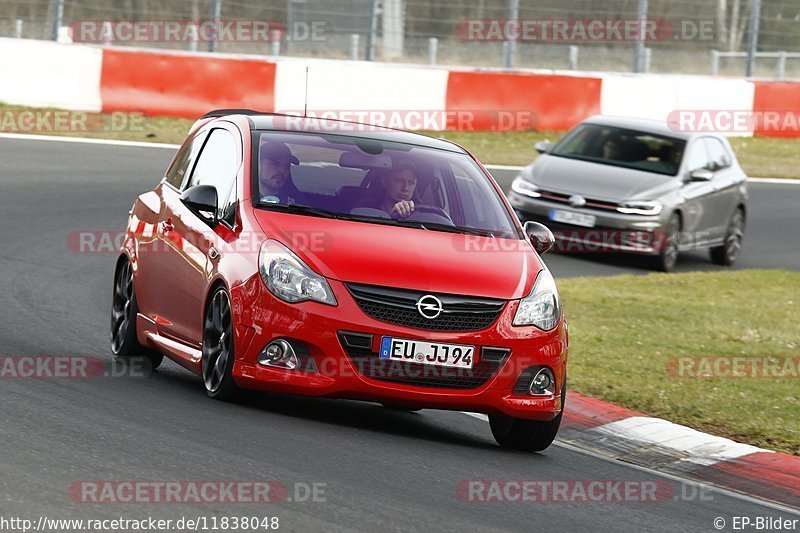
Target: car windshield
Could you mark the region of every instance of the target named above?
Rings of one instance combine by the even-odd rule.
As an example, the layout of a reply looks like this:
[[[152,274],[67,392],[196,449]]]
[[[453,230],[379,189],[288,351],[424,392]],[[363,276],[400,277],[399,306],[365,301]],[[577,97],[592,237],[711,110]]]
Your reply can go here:
[[[628,168],[666,175],[676,175],[680,167],[686,142],[683,140],[647,132],[594,124],[582,124],[567,135],[550,151],[550,155],[583,160],[608,165]]]
[[[255,207],[306,215],[412,227],[420,229],[464,233],[490,237],[521,238],[511,215],[494,187],[477,164],[466,154],[376,139],[332,134],[291,133],[270,131],[256,131],[253,135],[253,195]]]

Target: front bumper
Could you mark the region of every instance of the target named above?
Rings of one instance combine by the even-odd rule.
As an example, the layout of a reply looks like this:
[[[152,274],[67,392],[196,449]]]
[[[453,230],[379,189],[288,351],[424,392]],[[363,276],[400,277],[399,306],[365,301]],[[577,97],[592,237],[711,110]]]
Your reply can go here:
[[[440,332],[420,330],[382,322],[369,317],[362,311],[341,282],[328,280],[339,302],[336,307],[314,302],[291,304],[278,300],[267,290],[259,276],[255,275],[231,290],[234,315],[236,361],[233,368],[234,382],[244,388],[295,394],[373,401],[415,407],[470,411],[549,421],[561,411],[561,391],[566,371],[568,335],[564,319],[552,332],[543,332],[533,327],[513,327],[511,322],[518,304],[514,301],[507,303],[495,323],[485,330],[472,332]],[[485,380],[474,388],[457,388],[397,380],[389,381],[364,370],[379,359],[377,354],[382,336],[386,336],[476,346],[476,364],[483,357],[481,347],[507,349],[508,353]],[[304,356],[313,360],[311,365],[300,365],[305,371],[269,367],[258,363],[258,355],[269,342],[279,338],[286,339],[302,348]],[[522,372],[533,366],[548,366],[555,376],[557,389],[554,395],[534,396],[513,393]],[[369,350],[354,351],[344,346],[340,336],[341,332],[355,332],[373,335]]]
[[[542,223],[550,229],[556,238],[557,244],[553,251],[564,253],[580,253],[621,252],[651,255],[660,253],[664,243],[664,230],[667,220],[665,211],[656,216],[630,215],[603,209],[581,208],[574,208],[559,202],[530,198],[512,191],[509,195],[510,203],[523,221],[530,220]],[[554,209],[595,216],[595,226],[591,228],[555,222],[550,219],[550,213]]]

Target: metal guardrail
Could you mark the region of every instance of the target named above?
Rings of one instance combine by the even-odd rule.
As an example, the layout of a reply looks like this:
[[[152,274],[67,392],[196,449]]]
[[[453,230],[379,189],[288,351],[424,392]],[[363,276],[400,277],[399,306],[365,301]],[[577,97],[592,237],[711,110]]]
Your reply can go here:
[[[757,52],[754,54],[755,58],[770,58],[777,59],[776,72],[776,78],[779,80],[784,80],[786,71],[786,59],[800,59],[800,52],[776,51],[778,52]],[[748,52],[728,52],[713,50],[711,52],[711,74],[716,77],[719,72],[719,62],[720,58],[748,58]]]

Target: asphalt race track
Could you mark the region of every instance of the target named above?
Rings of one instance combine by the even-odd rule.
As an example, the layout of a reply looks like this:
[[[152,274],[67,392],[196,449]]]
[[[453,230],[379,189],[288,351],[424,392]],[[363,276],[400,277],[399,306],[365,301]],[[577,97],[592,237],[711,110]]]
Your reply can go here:
[[[206,516],[278,516],[282,529],[294,531],[413,531],[563,530],[712,531],[715,517],[750,516],[791,516],[762,503],[710,489],[700,497],[682,489],[680,482],[558,445],[537,456],[499,450],[485,422],[458,412],[399,413],[366,403],[263,396],[237,406],[207,399],[199,379],[168,361],[149,376],[61,380],[0,379],[0,404],[5,412],[0,428],[0,507],[4,516],[67,518],[170,518]],[[69,233],[77,231],[114,231],[123,229],[132,199],[158,181],[174,152],[164,149],[0,139],[0,217],[3,229],[0,256],[0,356],[97,356],[109,362],[108,329],[114,254],[77,254],[66,247]],[[69,498],[68,488],[79,480],[277,480],[292,488],[297,483],[325,483],[324,501],[287,501],[272,505],[133,505],[79,504]],[[457,498],[458,483],[471,480],[665,480],[674,485],[677,498],[653,503],[468,503]],[[800,262],[797,245],[798,221],[793,209],[800,186],[752,185],[751,225],[741,266],[796,267]],[[549,261],[558,275],[607,274],[629,270],[620,263],[554,256]],[[683,263],[681,269],[706,268],[702,258]],[[778,232],[795,243],[781,242]]]

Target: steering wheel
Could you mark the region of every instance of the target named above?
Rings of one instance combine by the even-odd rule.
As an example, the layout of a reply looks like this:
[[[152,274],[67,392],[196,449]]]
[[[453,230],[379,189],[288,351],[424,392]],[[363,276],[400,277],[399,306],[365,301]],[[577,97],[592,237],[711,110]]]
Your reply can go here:
[[[438,207],[426,205],[415,205],[415,209],[413,213],[405,219],[411,221],[437,223],[444,224],[455,225],[449,215],[442,209]],[[442,220],[436,220],[435,218],[438,218]],[[430,219],[434,217],[434,221]]]
[[[415,204],[415,208],[414,212],[427,213],[435,214],[451,220],[449,214],[441,208],[434,206],[425,205],[421,205]]]

